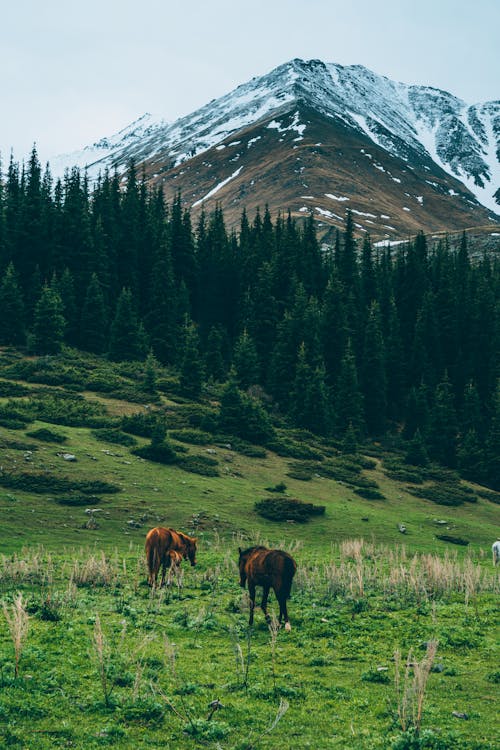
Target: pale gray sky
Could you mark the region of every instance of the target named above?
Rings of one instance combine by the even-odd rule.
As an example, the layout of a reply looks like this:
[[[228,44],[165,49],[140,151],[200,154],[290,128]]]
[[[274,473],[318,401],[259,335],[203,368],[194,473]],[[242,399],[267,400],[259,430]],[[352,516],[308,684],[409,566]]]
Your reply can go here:
[[[5,164],[13,147],[16,160],[27,157],[35,140],[42,160],[82,147],[104,136],[113,134],[147,111],[171,120],[190,112],[244,82],[296,57],[345,64],[362,64],[380,74],[407,83],[418,83],[443,88],[471,103],[500,98],[500,57],[499,53],[500,3],[496,0],[382,0],[375,2],[364,0],[196,0],[8,0],[0,8],[0,89],[1,93],[0,152]]]

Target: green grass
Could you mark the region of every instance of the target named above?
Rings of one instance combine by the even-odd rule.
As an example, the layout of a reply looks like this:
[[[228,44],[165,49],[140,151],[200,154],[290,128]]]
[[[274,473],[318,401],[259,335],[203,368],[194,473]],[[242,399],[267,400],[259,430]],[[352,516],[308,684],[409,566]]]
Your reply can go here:
[[[237,445],[188,431],[190,404],[182,404],[182,426],[168,393],[160,396],[185,442],[188,469],[216,460],[218,476],[207,476],[142,459],[115,438],[121,416],[149,412],[144,405],[82,390],[114,431],[65,424],[55,385],[50,390],[55,399],[44,399],[56,412],[61,428],[39,419],[0,429],[1,475],[0,600],[9,608],[17,592],[22,592],[31,621],[15,680],[13,641],[0,608],[0,747],[63,748],[210,747],[237,750],[288,748],[349,749],[424,748],[493,750],[498,739],[498,578],[490,562],[490,545],[498,534],[498,506],[481,488],[473,487],[477,501],[450,508],[411,493],[411,476],[397,480],[383,465],[384,452],[368,462],[337,458],[336,447],[315,439],[301,451],[299,435],[280,437],[284,455]],[[238,585],[237,547],[261,542],[288,549],[299,563],[289,608],[293,630],[272,635],[258,609],[253,630],[248,631],[248,600]],[[198,567],[182,567],[183,583],[152,594],[146,584],[142,545],[148,528],[161,524],[176,527],[199,537]],[[422,659],[425,642],[439,640],[435,671],[428,678],[420,739],[403,735],[396,714],[394,651]],[[284,485],[279,496],[325,507],[325,513],[304,524],[268,521],[253,509],[268,489]],[[37,383],[12,379],[12,387],[4,383],[0,406],[24,402]],[[8,485],[11,474],[45,476],[45,491],[41,494]],[[88,505],[80,488],[92,480],[117,486],[117,494],[89,493]],[[104,652],[100,671],[95,644],[96,616],[103,626]],[[38,430],[60,431],[66,437],[63,447],[36,435]],[[134,384],[132,368],[121,368],[119,395]],[[375,487],[383,498],[365,499],[355,492]],[[468,540],[467,547],[436,539],[436,535]],[[440,485],[435,475],[422,478],[423,487]],[[223,706],[214,712],[208,705],[218,699]],[[76,462],[65,461],[62,452],[75,454]],[[85,360],[77,356],[75,367],[84,370]],[[287,711],[271,730],[279,709]],[[148,438],[136,437],[137,445],[149,445]],[[452,712],[467,713],[468,720],[454,717]],[[87,509],[97,509],[90,524]],[[193,404],[193,416],[205,409]],[[90,359],[88,369],[102,366]]]

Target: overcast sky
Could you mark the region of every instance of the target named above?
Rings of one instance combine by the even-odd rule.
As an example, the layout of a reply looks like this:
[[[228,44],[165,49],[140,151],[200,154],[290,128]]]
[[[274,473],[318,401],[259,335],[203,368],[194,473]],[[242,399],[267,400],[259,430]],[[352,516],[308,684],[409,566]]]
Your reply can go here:
[[[500,98],[499,0],[383,0],[372,2],[365,0],[183,0],[5,0],[0,11],[0,84],[2,108],[0,119],[0,152],[5,163],[13,148],[16,161],[27,157],[35,141],[42,160],[80,148],[122,128],[147,111],[173,121],[246,81],[296,57],[345,64],[362,64],[378,73],[406,83],[418,83],[443,88],[471,103]]]

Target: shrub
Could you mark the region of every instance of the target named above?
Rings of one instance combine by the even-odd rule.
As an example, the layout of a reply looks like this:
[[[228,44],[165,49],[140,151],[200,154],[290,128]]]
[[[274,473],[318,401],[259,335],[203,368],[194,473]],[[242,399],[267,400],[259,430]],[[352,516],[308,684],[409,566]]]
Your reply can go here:
[[[22,385],[17,383],[4,380],[0,380],[0,397],[21,397],[29,394],[30,390]]]
[[[308,521],[311,516],[323,515],[325,512],[325,506],[316,506],[311,503],[305,503],[297,499],[281,498],[267,498],[255,503],[254,508],[259,515],[270,520],[277,521],[295,521],[303,523]]]
[[[318,450],[304,443],[300,443],[286,438],[278,437],[266,441],[266,447],[281,456],[299,459],[311,459],[321,461],[323,457],[322,453]]]
[[[500,504],[500,493],[494,491],[481,489],[476,491],[478,496],[489,501],[496,504]]]
[[[42,428],[28,432],[27,433],[28,437],[32,437],[44,442],[63,443],[67,440],[66,436],[58,432],[55,432],[46,428]]]
[[[71,507],[86,506],[90,504],[95,505],[99,504],[101,502],[101,498],[95,496],[91,496],[83,494],[78,494],[74,494],[64,495],[56,498],[56,502],[61,505],[69,506]]]
[[[266,491],[274,493],[281,493],[286,491],[287,487],[285,483],[281,482],[271,487],[265,487]]]
[[[172,464],[177,462],[178,456],[173,447],[167,442],[161,442],[153,445],[152,444],[136,448],[131,451],[133,454],[145,459],[158,463],[165,464]]]
[[[180,430],[171,430],[169,434],[171,438],[183,442],[195,445],[205,445],[211,443],[213,439],[210,433],[197,429],[182,429]]]
[[[385,497],[378,489],[374,489],[370,487],[362,488],[359,487],[354,489],[355,494],[365,499],[370,500],[376,500],[380,499],[384,501]]]
[[[233,435],[227,436],[216,435],[213,439],[214,443],[220,447],[225,447],[247,457],[258,458],[265,458],[267,454],[265,448],[255,445]]]
[[[208,456],[196,455],[190,455],[188,456],[183,456],[178,458],[178,464],[181,469],[193,473],[212,477],[219,476],[218,466],[218,462],[214,459]]]
[[[467,502],[476,502],[477,498],[473,491],[469,488],[463,485],[457,483],[455,484],[432,484],[428,486],[419,488],[407,488],[407,491],[415,496],[426,499],[441,505],[452,506],[457,506]]]
[[[53,474],[36,472],[30,473],[14,473],[2,472],[0,475],[0,485],[8,488],[21,490],[38,494],[49,494],[63,492],[79,491],[86,494],[100,493],[105,494],[113,494],[120,491],[119,487],[110,483],[99,480],[73,480],[66,477],[60,477]]]
[[[92,434],[97,440],[109,443],[130,447],[137,445],[137,442],[135,438],[123,432],[116,428],[101,428],[92,431]]]
[[[121,424],[121,429],[125,432],[144,437],[150,438],[152,436],[153,430],[157,422],[157,412],[138,412],[138,413],[122,417]]]
[[[435,535],[437,539],[447,542],[452,543],[457,545],[466,546],[469,544],[469,541],[464,539],[460,537],[456,537],[451,535]]]

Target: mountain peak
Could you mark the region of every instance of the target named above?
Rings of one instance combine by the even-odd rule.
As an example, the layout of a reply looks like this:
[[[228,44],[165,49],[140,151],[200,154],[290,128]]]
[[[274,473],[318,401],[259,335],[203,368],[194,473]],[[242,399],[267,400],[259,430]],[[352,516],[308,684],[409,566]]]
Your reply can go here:
[[[278,173],[286,162],[291,172],[272,188],[300,212],[306,204],[301,196],[312,196],[311,186],[321,174],[322,193],[314,199],[321,204],[326,194],[354,198],[366,192],[359,183],[359,174],[367,170],[366,181],[379,194],[392,194],[390,182],[411,185],[400,200],[403,204],[409,194],[417,196],[420,207],[430,190],[436,192],[434,204],[453,203],[471,224],[497,219],[479,206],[499,212],[500,163],[500,102],[491,102],[470,106],[450,93],[428,86],[418,86],[395,82],[360,65],[347,65],[295,58],[256,78],[170,124],[146,114],[112,137],[102,139],[86,150],[55,160],[56,172],[74,164],[88,167],[91,176],[111,166],[124,170],[131,159],[145,166],[148,177],[168,189],[189,189],[188,202],[198,205],[217,193],[218,199],[240,192],[232,198],[235,207],[263,190],[263,164],[249,183],[245,177],[255,169],[254,158],[262,159]],[[324,222],[340,223],[342,216],[318,204]],[[417,221],[400,223],[408,230]],[[450,210],[443,207],[442,224]],[[371,178],[378,171],[377,187]],[[232,154],[232,145],[243,145]],[[431,226],[441,224],[434,216]],[[394,228],[387,222],[389,236]]]

